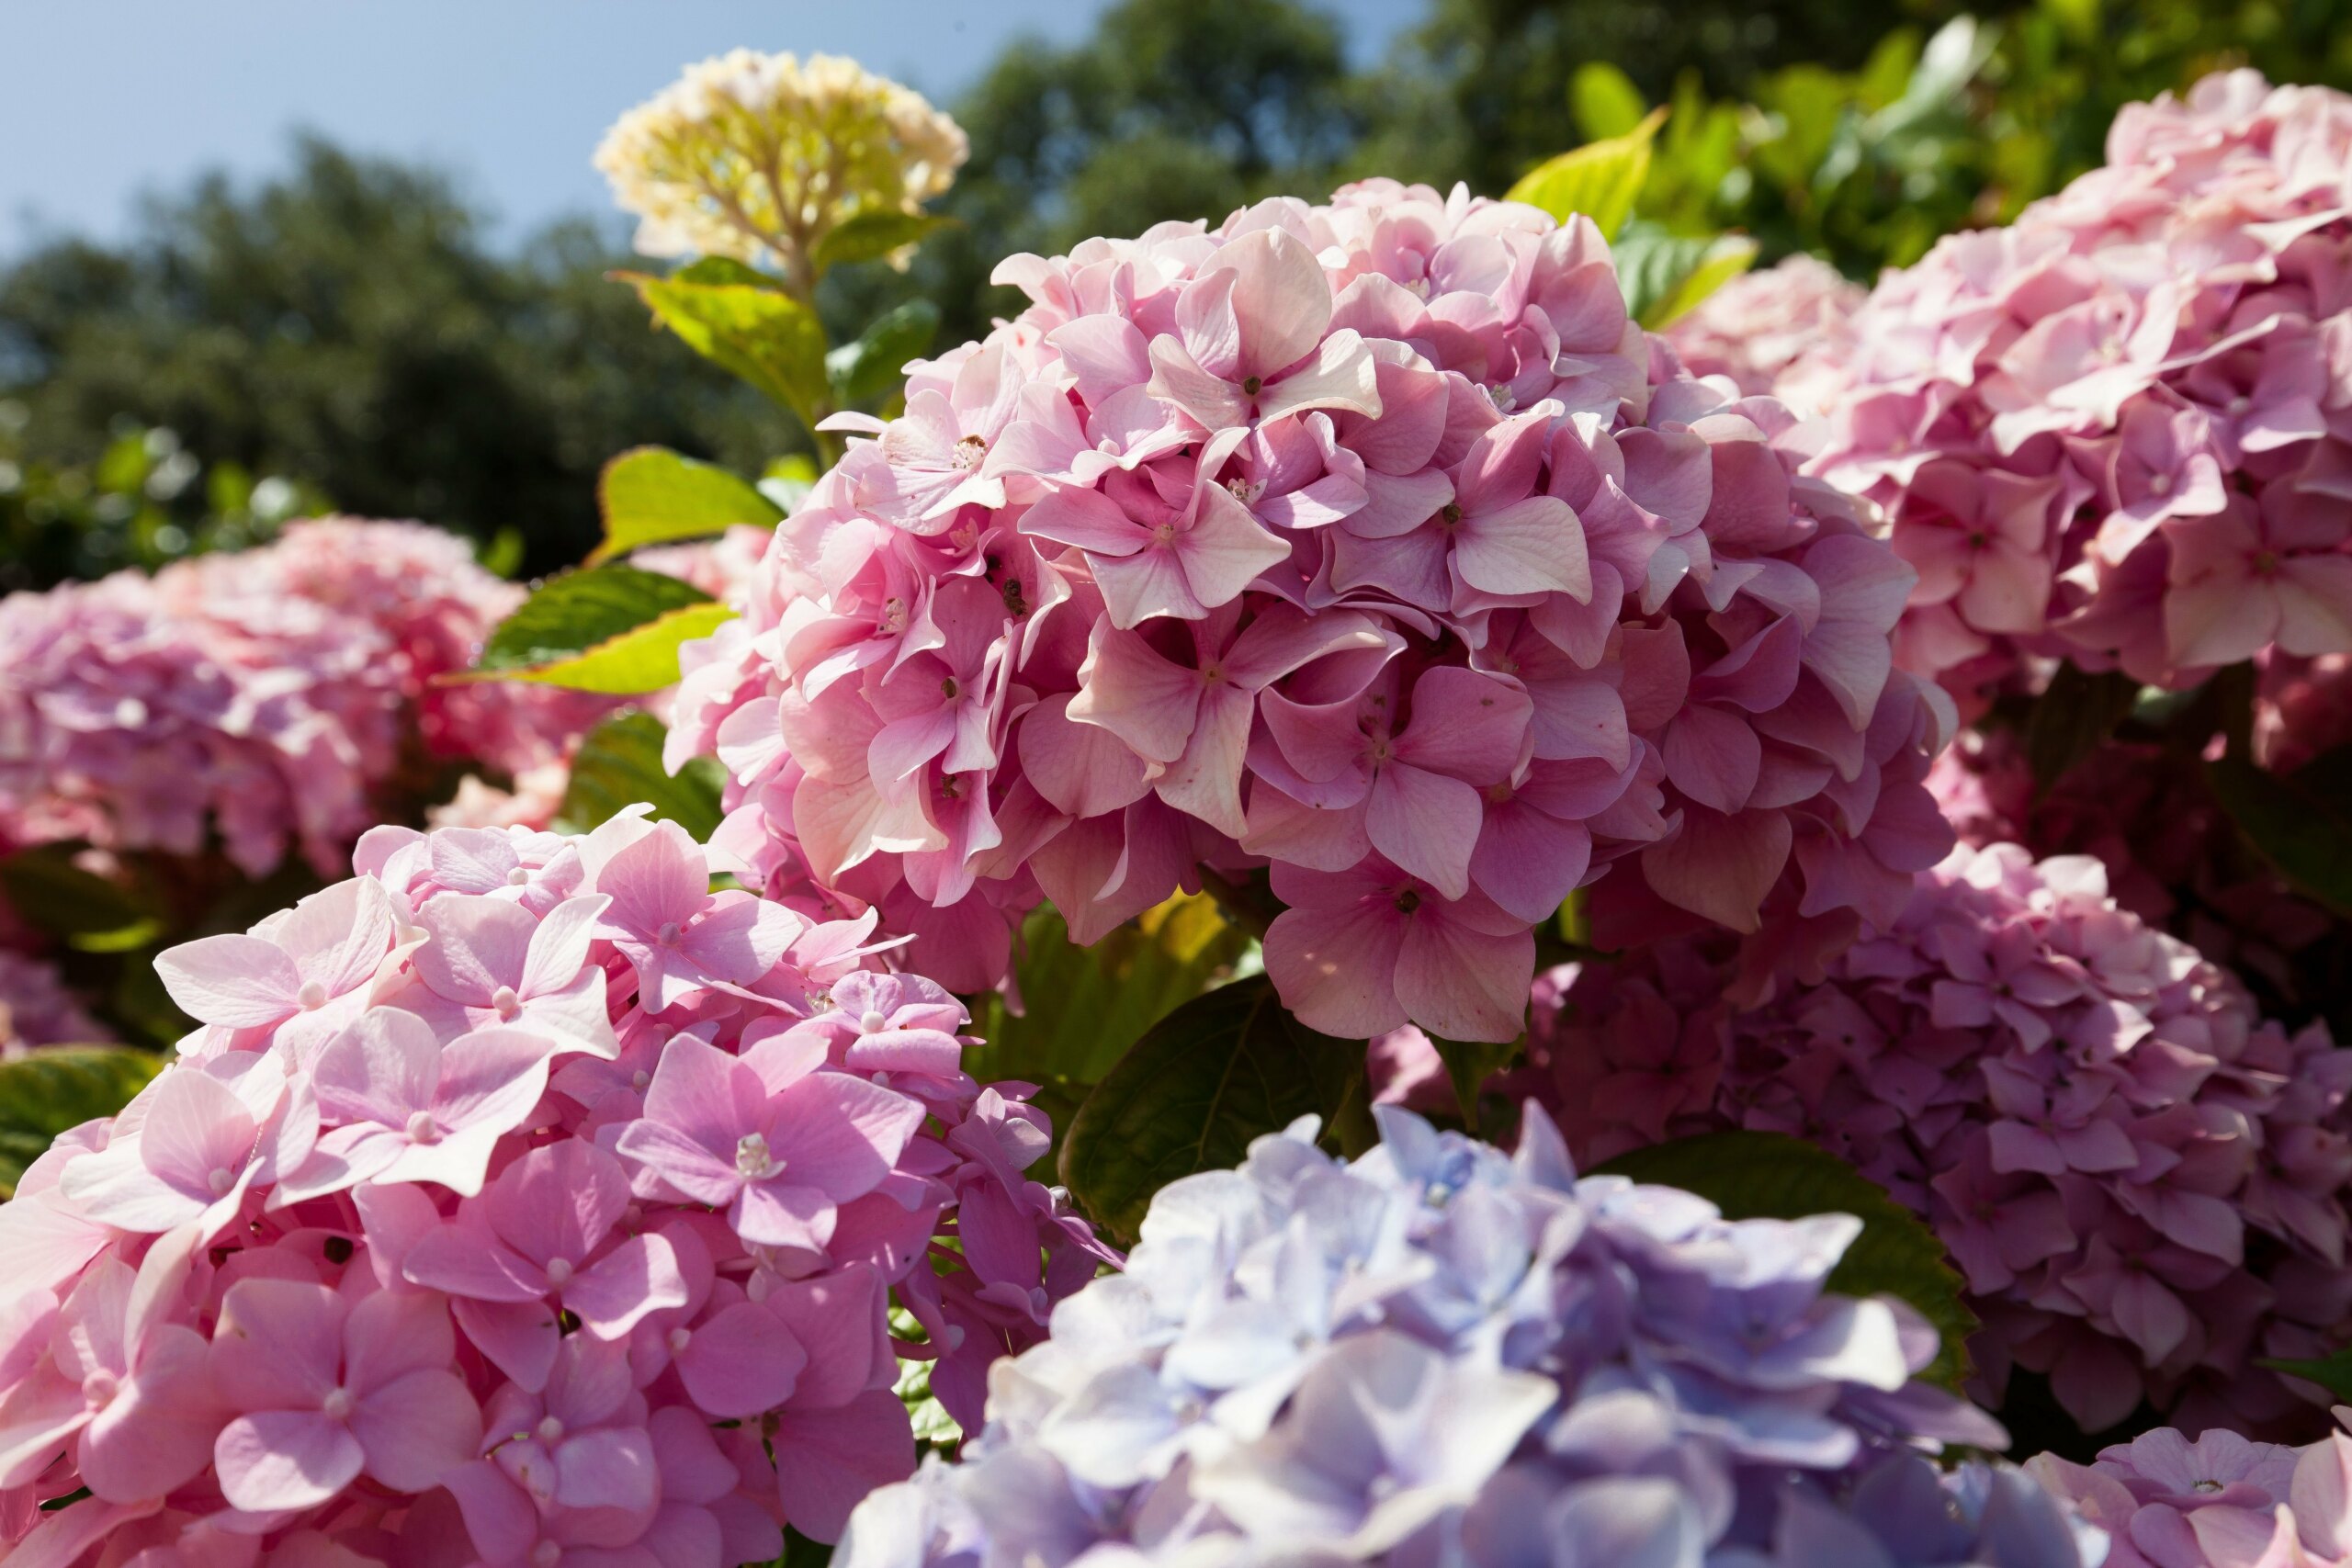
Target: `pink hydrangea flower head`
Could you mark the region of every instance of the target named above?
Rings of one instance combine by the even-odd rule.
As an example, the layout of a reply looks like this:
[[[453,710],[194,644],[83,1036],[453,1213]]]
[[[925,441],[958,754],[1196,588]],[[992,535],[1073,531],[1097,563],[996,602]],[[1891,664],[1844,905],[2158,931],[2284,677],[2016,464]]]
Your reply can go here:
[[[434,755],[471,758],[512,774],[560,760],[611,702],[530,684],[436,684],[436,678],[472,666],[485,636],[526,594],[477,565],[466,540],[424,525],[331,518],[295,524],[268,547],[176,562],[152,576],[132,572],[0,600],[0,724],[13,738],[0,760],[0,837],[22,842],[85,839],[104,847],[197,856],[216,831],[228,859],[249,877],[266,874],[293,848],[329,875],[394,795],[405,736],[421,735]]]
[[[1895,548],[1922,573],[1897,638],[1905,668],[1939,679],[1972,705],[2002,683],[2033,676],[2023,660],[2054,655],[2176,688],[2269,649],[2302,658],[2352,653],[2352,523],[2346,516],[2352,401],[2341,396],[2352,317],[2337,256],[2351,231],[2340,194],[2352,151],[2352,100],[2324,88],[2277,87],[2237,71],[2123,111],[2109,140],[2108,164],[2025,210],[2008,229],[1949,236],[1913,267],[1891,273],[1818,348],[1784,366],[1772,389],[1805,412],[1826,414],[1807,469],[1883,506]]]
[[[2352,1173],[2352,1057],[2318,1025],[2296,1034],[2262,1020],[2245,988],[2199,953],[2117,905],[2098,861],[1997,846],[1960,851],[1917,883],[1899,919],[1756,1005],[1746,1005],[1735,955],[1719,936],[1686,937],[1555,976],[1540,990],[1530,1081],[1557,1106],[1569,1144],[1585,1158],[1697,1132],[1740,1126],[1802,1136],[1840,1154],[1929,1221],[1955,1259],[1984,1326],[1972,1346],[1985,1395],[1999,1399],[2013,1366],[2046,1375],[2060,1404],[2090,1433],[2106,1429],[2148,1401],[2189,1430],[2309,1431],[2311,1389],[2259,1369],[2257,1359],[2324,1355],[2352,1290],[2343,1187]]]
[[[1946,726],[1915,680],[1894,676],[1891,637],[1915,575],[1871,531],[1866,509],[1799,472],[1808,455],[1790,411],[1723,380],[1692,378],[1632,321],[1599,231],[1528,208],[1370,180],[1316,206],[1289,198],[999,268],[1032,303],[985,340],[912,367],[902,420],[842,422],[850,450],[777,532],[735,622],[686,649],[668,762],[713,752],[729,772],[723,843],[768,897],[815,918],[871,913],[921,971],[965,990],[1004,982],[1018,919],[1049,897],[1083,943],[1215,871],[1301,900],[1274,924],[1267,964],[1288,1003],[1316,1027],[1374,1033],[1407,1021],[1490,1041],[1520,1032],[1537,924],[1613,866],[1679,913],[1754,931],[1775,898],[1827,927],[1889,918],[1910,874],[1943,853],[1917,781]]]
[[[784,1524],[829,1540],[868,1490],[910,1473],[916,1456],[899,1352],[926,1359],[953,1418],[977,1423],[990,1364],[1042,1338],[1051,1308],[1114,1258],[1058,1194],[1026,1177],[1051,1140],[1024,1085],[982,1086],[963,1071],[965,1010],[930,979],[881,969],[869,917],[827,924],[734,891],[713,893],[705,846],[637,808],[587,836],[510,828],[376,829],[361,840],[355,875],[252,929],[170,949],[157,965],[173,995],[200,1020],[164,1070],[118,1115],[73,1130],[27,1168],[0,1225],[0,1540],[68,1563],[95,1550],[210,1564],[392,1560],[393,1543],[452,1562],[723,1568],[779,1554]],[[39,1506],[86,1487],[68,1532]]]

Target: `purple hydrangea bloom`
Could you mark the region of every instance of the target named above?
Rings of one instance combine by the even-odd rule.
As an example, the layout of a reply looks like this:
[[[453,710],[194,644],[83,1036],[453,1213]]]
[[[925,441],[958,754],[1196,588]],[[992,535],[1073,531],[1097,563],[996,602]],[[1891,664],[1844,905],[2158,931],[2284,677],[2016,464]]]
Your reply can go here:
[[[1513,1156],[1381,1106],[1382,1145],[1350,1165],[1317,1151],[1311,1120],[1256,1141],[1241,1168],[1180,1179],[1157,1195],[1125,1273],[1099,1280],[1056,1308],[1049,1339],[993,1369],[989,1423],[956,1466],[935,1464],[862,1505],[840,1547],[842,1568],[1058,1568],[1082,1556],[1218,1562],[1346,1559],[1512,1568],[1846,1562],[2094,1568],[2105,1542],[2012,1468],[1971,1467],[1940,1478],[1923,1458],[1953,1444],[1999,1449],[2007,1435],[1984,1414],[1916,1379],[1936,1351],[1934,1332],[1905,1304],[1827,1292],[1826,1278],[1860,1228],[1850,1217],[1731,1221],[1697,1195],[1610,1176],[1577,1178],[1553,1124],[1532,1105]]]

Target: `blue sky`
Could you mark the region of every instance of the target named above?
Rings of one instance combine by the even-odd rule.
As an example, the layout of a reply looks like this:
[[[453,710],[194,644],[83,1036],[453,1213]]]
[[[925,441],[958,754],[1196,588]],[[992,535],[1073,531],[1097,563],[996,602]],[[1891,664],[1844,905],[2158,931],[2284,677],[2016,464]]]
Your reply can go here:
[[[563,212],[607,209],[605,188],[587,160],[609,120],[669,81],[682,63],[737,46],[846,52],[943,100],[971,81],[1006,43],[1026,33],[1065,42],[1083,36],[1108,0],[9,0],[0,17],[0,53],[13,67],[0,109],[0,252],[14,253],[36,237],[69,231],[111,239],[125,231],[141,192],[175,190],[209,167],[250,176],[282,167],[289,130],[307,126],[361,151],[428,158],[456,172],[466,193],[497,214],[499,237],[509,240]],[[1369,58],[1420,13],[1419,0],[1325,0],[1349,18],[1352,49]]]

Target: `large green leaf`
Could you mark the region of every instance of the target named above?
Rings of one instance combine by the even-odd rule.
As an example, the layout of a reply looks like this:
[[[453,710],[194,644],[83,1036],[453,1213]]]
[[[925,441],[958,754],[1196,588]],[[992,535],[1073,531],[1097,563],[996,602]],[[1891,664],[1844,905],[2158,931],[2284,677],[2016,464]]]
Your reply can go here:
[[[1938,1359],[1923,1376],[1956,1389],[1967,1372],[1966,1341],[1979,1323],[1962,1298],[1962,1282],[1933,1232],[1919,1217],[1849,1164],[1803,1140],[1772,1133],[1736,1131],[1685,1138],[1626,1153],[1596,1168],[1598,1171],[1687,1190],[1713,1201],[1727,1217],[1794,1219],[1830,1212],[1852,1214],[1864,1227],[1828,1280],[1832,1288],[1856,1296],[1892,1295],[1910,1303],[1935,1325],[1942,1338]]]
[[[754,486],[724,468],[659,447],[643,446],[618,455],[604,467],[597,488],[605,536],[588,558],[590,565],[641,547],[711,536],[735,525],[773,525],[784,515],[781,508]]]
[[[589,734],[573,759],[560,816],[567,828],[580,832],[594,828],[628,805],[649,802],[656,818],[676,821],[698,840],[707,840],[720,821],[723,771],[713,758],[694,758],[673,777],[664,771],[661,756],[667,731],[650,714],[632,711],[606,720]]]
[[[1589,61],[1578,66],[1570,78],[1568,95],[1572,114],[1581,133],[1590,141],[1616,138],[1637,132],[1649,107],[1639,89],[1622,68],[1607,61]]]
[[[1509,191],[1508,199],[1534,205],[1564,222],[1575,212],[1589,216],[1605,238],[1613,237],[1630,214],[1649,170],[1654,135],[1666,118],[1665,108],[1655,109],[1626,134],[1591,142],[1552,158],[1522,176]]]
[[[2253,765],[2234,750],[2206,765],[2211,789],[2244,836],[2263,857],[2298,887],[2341,915],[2352,918],[2352,802],[2343,785],[2352,774],[2352,748],[2341,748],[2321,755],[2291,775],[2281,777]]]
[[[614,275],[631,284],[658,319],[692,348],[740,377],[812,426],[822,415],[826,391],[824,332],[813,311],[757,271],[723,258],[706,258],[667,277],[625,272]]]
[[[908,212],[881,209],[870,209],[858,213],[821,236],[809,254],[811,261],[820,273],[837,265],[876,259],[919,242],[954,220],[922,212]]]
[[[1741,235],[1692,236],[1668,233],[1648,223],[1631,226],[1611,245],[1629,312],[1647,329],[1659,330],[1701,302],[1723,284],[1747,269],[1757,255],[1757,243]]]
[[[1310,1113],[1324,1117],[1327,1137],[1340,1119],[1363,1108],[1364,1043],[1334,1039],[1306,1028],[1286,1012],[1268,978],[1261,974],[1215,989],[1177,1009],[1145,1033],[1085,1100],[1069,1127],[1059,1162],[1063,1180],[1094,1220],[1121,1239],[1132,1239],[1154,1193],[1181,1176],[1237,1165],[1251,1141]]]
[[[673,684],[679,677],[677,649],[685,640],[707,635],[735,613],[698,589],[673,577],[609,564],[575,570],[550,579],[492,633],[477,667],[466,678],[517,679],[610,694],[643,694]]]
[[[164,925],[157,912],[147,907],[133,891],[73,863],[74,847],[62,843],[31,847],[0,860],[0,896],[27,924],[85,952],[123,952],[141,946],[161,933]]]
[[[2032,704],[2026,723],[2025,748],[2032,777],[2038,789],[2047,789],[2099,746],[2133,710],[2141,691],[2140,684],[2120,671],[2087,673],[2070,663],[2060,663],[2044,691]]]
[[[1086,949],[1074,944],[1059,914],[1043,905],[1024,921],[1016,975],[1024,1010],[1016,1017],[997,992],[985,995],[977,1010],[975,1029],[987,1041],[967,1064],[978,1077],[1089,1085],[1099,1082],[1152,1024],[1231,973],[1250,946],[1249,932],[1225,920],[1214,900],[1204,895],[1177,895]]]
[[[1428,1035],[1446,1071],[1466,1129],[1476,1135],[1480,1130],[1480,1089],[1492,1075],[1508,1067],[1524,1047],[1524,1037],[1503,1043],[1458,1042]]]
[[[827,355],[827,369],[835,404],[845,406],[865,403],[886,397],[898,388],[905,364],[928,351],[942,318],[937,305],[919,298],[904,303],[876,319],[855,342],[834,349]]]
[[[10,1196],[25,1168],[42,1153],[58,1134],[92,1119],[115,1113],[153,1078],[164,1063],[163,1055],[127,1047],[91,1045],[42,1047],[0,1066],[0,1187]]]

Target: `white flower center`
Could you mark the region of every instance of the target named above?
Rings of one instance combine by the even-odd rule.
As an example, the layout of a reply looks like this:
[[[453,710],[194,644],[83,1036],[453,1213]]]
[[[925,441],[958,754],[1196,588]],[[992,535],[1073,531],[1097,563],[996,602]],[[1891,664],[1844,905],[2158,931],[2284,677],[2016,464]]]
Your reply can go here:
[[[867,1034],[878,1033],[889,1028],[889,1020],[880,1010],[869,1010],[864,1013],[860,1021],[861,1032]]]
[[[2151,476],[2148,484],[2152,492],[2159,496],[2169,494],[2173,488],[2174,481],[2168,474],[2159,472]]]
[[[557,1288],[564,1286],[574,1277],[576,1270],[575,1265],[568,1259],[557,1258],[548,1261],[545,1267],[545,1272],[551,1285]]]
[[[671,921],[664,923],[656,933],[658,942],[663,946],[676,947],[682,936],[682,928],[678,922]]]
[[[324,1005],[329,998],[326,988],[322,983],[317,980],[304,982],[298,991],[296,998],[299,1007],[305,1010],[314,1010]]]
[[[519,865],[508,873],[505,879],[509,886],[519,886],[526,885],[529,881],[529,871]]]
[[[682,1325],[672,1329],[667,1337],[668,1345],[673,1355],[682,1354],[691,1342],[693,1336],[691,1330]]]
[[[432,1113],[424,1109],[412,1112],[406,1122],[405,1131],[411,1141],[421,1144],[436,1144],[441,1137],[440,1130]]]
[[[650,1076],[649,1072],[639,1068],[632,1074],[631,1086],[634,1091],[641,1093],[649,1088]]]
[[[782,1168],[782,1163],[775,1158],[763,1135],[753,1132],[739,1139],[735,1157],[735,1165],[739,1173],[747,1179],[765,1179]]]
[[[88,1407],[93,1410],[100,1409],[111,1403],[119,1391],[119,1382],[115,1374],[104,1369],[96,1369],[89,1372],[82,1382],[81,1391]]]
[[[341,1421],[347,1419],[355,1409],[356,1402],[352,1394],[345,1388],[336,1387],[327,1393],[322,1403],[322,1412],[329,1420]]]
[[[235,1174],[226,1167],[216,1167],[208,1173],[207,1183],[215,1196],[225,1195],[235,1183]]]
[[[511,1021],[519,1014],[521,1008],[520,998],[512,987],[501,986],[493,993],[491,1003],[492,1009],[502,1020]]]
[[[561,1548],[553,1540],[542,1540],[534,1546],[529,1554],[529,1559],[534,1568],[556,1568],[562,1557]]]
[[[540,1420],[536,1428],[536,1435],[542,1442],[550,1444],[560,1441],[565,1434],[564,1422],[550,1414]]]

